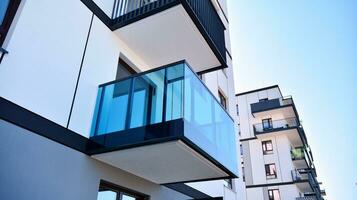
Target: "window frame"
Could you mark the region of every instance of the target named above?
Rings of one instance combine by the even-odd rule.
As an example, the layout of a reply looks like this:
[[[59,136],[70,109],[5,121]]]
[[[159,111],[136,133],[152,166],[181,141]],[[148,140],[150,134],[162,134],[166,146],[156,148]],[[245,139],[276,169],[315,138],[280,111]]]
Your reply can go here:
[[[268,189],[268,199],[270,200],[280,200],[281,198],[280,197],[280,193],[279,189]],[[274,191],[277,191],[278,197],[277,199],[276,199],[274,193],[275,195]],[[273,195],[270,195],[271,194]]]
[[[222,106],[226,111],[228,107],[227,103],[227,99],[225,95],[219,90],[218,91],[219,101]],[[223,99],[223,103],[222,101]]]
[[[277,174],[276,167],[275,163],[268,163],[270,164],[265,164],[265,169],[266,179],[275,179],[277,178]],[[270,166],[274,166],[274,169],[273,174],[270,169],[271,169]]]
[[[262,141],[262,145],[263,155],[266,155],[273,154],[274,150],[272,140],[264,140],[266,141]],[[268,149],[268,145],[266,144],[270,143],[271,145],[271,149]]]
[[[3,21],[0,25],[0,47],[2,47],[6,38],[12,23],[14,19],[18,9],[21,2],[21,0],[10,0],[9,3],[8,7],[6,9]]]
[[[273,129],[273,123],[272,118],[264,118],[266,119],[262,119],[262,125],[263,131],[269,130]],[[268,125],[268,127],[265,127],[264,125],[266,121]]]
[[[233,190],[233,179],[224,179],[224,180],[226,184],[224,184],[226,188]]]
[[[99,194],[99,192],[106,190],[111,191],[117,193],[117,197],[116,200],[122,200],[122,196],[124,195],[132,197],[136,199],[137,200],[149,200],[150,198],[150,196],[143,193],[138,192],[112,183],[102,180],[101,179],[99,186],[97,194]],[[97,197],[98,199],[98,196]]]

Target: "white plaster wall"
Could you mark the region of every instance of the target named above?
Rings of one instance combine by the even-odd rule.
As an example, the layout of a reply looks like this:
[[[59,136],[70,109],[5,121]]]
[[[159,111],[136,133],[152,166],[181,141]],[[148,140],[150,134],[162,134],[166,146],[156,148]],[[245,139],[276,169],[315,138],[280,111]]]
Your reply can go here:
[[[265,170],[264,161],[262,150],[261,142],[258,140],[250,140],[249,143],[251,159],[251,166],[253,170],[252,172],[252,176],[253,184],[263,184],[267,183],[266,178]]]
[[[277,137],[276,136],[276,141],[278,150],[278,154],[277,155],[279,159],[280,170],[281,172],[281,177],[282,181],[287,182],[292,181],[292,177],[291,172],[294,168],[294,167],[290,152],[291,148],[291,144],[287,136],[285,135],[281,135]]]
[[[99,7],[104,11],[107,16],[111,18],[112,15],[113,7],[115,0],[93,0],[93,2],[95,2],[98,6]]]
[[[263,191],[263,189],[261,188],[248,188],[247,191],[247,200],[264,200]]]
[[[239,118],[241,133],[241,139],[250,138],[254,137],[253,123],[254,124],[261,123],[261,119],[268,118],[272,117],[274,121],[274,119],[281,119],[283,118],[281,113],[277,113],[275,117],[270,114],[265,115],[267,116],[256,118],[255,119],[251,113],[251,108],[250,106],[251,104],[259,102],[259,99],[268,98],[270,99],[281,98],[282,96],[279,89],[276,87],[270,89],[256,92],[250,93],[244,95],[236,96],[237,100],[239,109]]]
[[[224,196],[224,180],[216,180],[212,181],[198,182],[187,183],[185,184],[200,191],[210,196],[215,197],[220,197]]]
[[[91,125],[97,97],[98,87],[101,84],[115,80],[116,73],[120,54],[122,54],[132,62],[138,70],[143,71],[147,70],[148,68],[144,61],[131,51],[120,39],[120,38],[109,29],[96,17],[94,17],[93,23],[90,35],[79,82],[69,128],[74,131],[86,137],[89,137]]]
[[[282,200],[296,200],[296,197],[299,197],[299,192],[298,188],[294,185],[285,185],[283,186],[279,186],[279,190],[280,194]]]
[[[22,2],[22,6],[17,23],[13,24],[13,33],[7,38],[8,42],[5,48],[10,52],[4,58],[0,66],[0,95],[5,98],[17,104],[51,120],[65,127],[67,121],[80,65],[91,16],[89,10],[79,1],[66,0],[60,1],[51,1],[43,0],[31,1],[27,0]]]
[[[152,200],[186,200],[191,198],[168,188],[151,182],[101,162],[75,150],[69,148],[4,121],[0,120],[0,135],[2,139],[0,150],[0,157],[4,162],[0,166],[0,199],[7,199],[26,200],[24,199],[39,200],[47,199],[56,200],[65,200],[69,199],[84,200],[96,200],[99,187],[100,180],[104,180],[115,184],[124,187],[149,195]]]

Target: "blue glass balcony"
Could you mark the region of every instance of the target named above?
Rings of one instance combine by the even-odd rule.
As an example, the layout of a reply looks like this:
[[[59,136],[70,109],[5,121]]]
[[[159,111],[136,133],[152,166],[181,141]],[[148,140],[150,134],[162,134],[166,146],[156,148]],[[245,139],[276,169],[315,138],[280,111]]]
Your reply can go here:
[[[97,103],[92,128],[91,139],[105,147],[92,152],[95,158],[157,183],[168,183],[230,177],[237,177],[238,170],[234,121],[192,70],[184,60],[176,63],[142,73],[120,80],[104,84],[99,87]]]

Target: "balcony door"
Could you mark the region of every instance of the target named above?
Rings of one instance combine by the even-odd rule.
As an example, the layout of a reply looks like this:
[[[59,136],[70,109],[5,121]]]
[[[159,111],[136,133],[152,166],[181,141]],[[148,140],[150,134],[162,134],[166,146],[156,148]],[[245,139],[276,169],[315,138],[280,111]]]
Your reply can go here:
[[[269,130],[273,128],[273,126],[272,119],[270,118],[266,119],[263,119],[262,122],[263,130],[266,131],[264,130]]]

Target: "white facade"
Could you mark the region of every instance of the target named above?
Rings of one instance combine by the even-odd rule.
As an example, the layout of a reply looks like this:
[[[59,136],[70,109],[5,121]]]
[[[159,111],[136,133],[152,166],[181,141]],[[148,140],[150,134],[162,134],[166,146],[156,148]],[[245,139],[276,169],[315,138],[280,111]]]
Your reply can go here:
[[[318,199],[322,196],[314,194],[315,190],[311,188],[311,183],[307,176],[310,171],[316,177],[316,172],[314,168],[311,152],[308,146],[305,134],[301,125],[297,111],[291,97],[283,97],[278,86],[273,86],[242,93],[237,95],[237,105],[239,112],[239,123],[241,139],[242,159],[246,186],[247,200],[269,200],[273,199],[294,200],[300,198],[312,198]],[[300,148],[304,149],[299,158],[293,158],[294,148]],[[297,170],[302,173],[297,176]],[[272,171],[274,175],[267,175]],[[270,170],[271,163],[273,168]]]
[[[153,28],[156,23],[164,23],[163,16],[167,15],[174,18],[176,10],[188,18],[180,5],[143,19],[152,22],[152,27],[144,24],[137,27],[129,26],[113,31],[80,0],[47,1],[43,0],[22,0],[2,46],[7,51],[0,65],[0,96],[5,99],[29,111],[89,139],[96,104],[99,85],[115,80],[119,58],[123,59],[134,69],[141,72],[184,59],[198,72],[220,63],[192,21],[173,24],[173,28],[161,27],[164,35],[157,35]],[[0,167],[0,184],[8,186],[0,190],[0,199],[80,199],[96,199],[100,180],[104,180],[123,187],[149,195],[153,200],[182,199],[192,199],[191,197],[109,165],[93,158],[23,129],[17,125],[1,120],[0,136],[5,138],[1,143],[0,155],[2,160],[6,157],[11,157],[6,165]],[[226,99],[228,112],[236,121],[236,101],[234,91],[233,68],[230,53],[229,26],[227,19],[227,5],[225,0],[212,1],[225,28],[226,56],[228,68],[203,74],[203,81],[218,100],[220,92]],[[222,197],[226,200],[242,200],[245,194],[242,178],[236,178],[232,188],[227,188],[225,180],[218,180],[186,184],[211,197]],[[94,1],[106,13],[110,13],[112,1]],[[16,192],[16,185],[19,181],[27,187],[21,192]],[[172,46],[149,42],[161,39]],[[183,29],[187,29],[187,35],[169,35],[176,32],[181,33]],[[139,27],[147,31],[134,31]],[[239,156],[239,146],[237,142],[237,150]],[[134,41],[131,37],[140,38]],[[24,170],[18,166],[26,166]],[[282,137],[281,142],[287,139]]]

